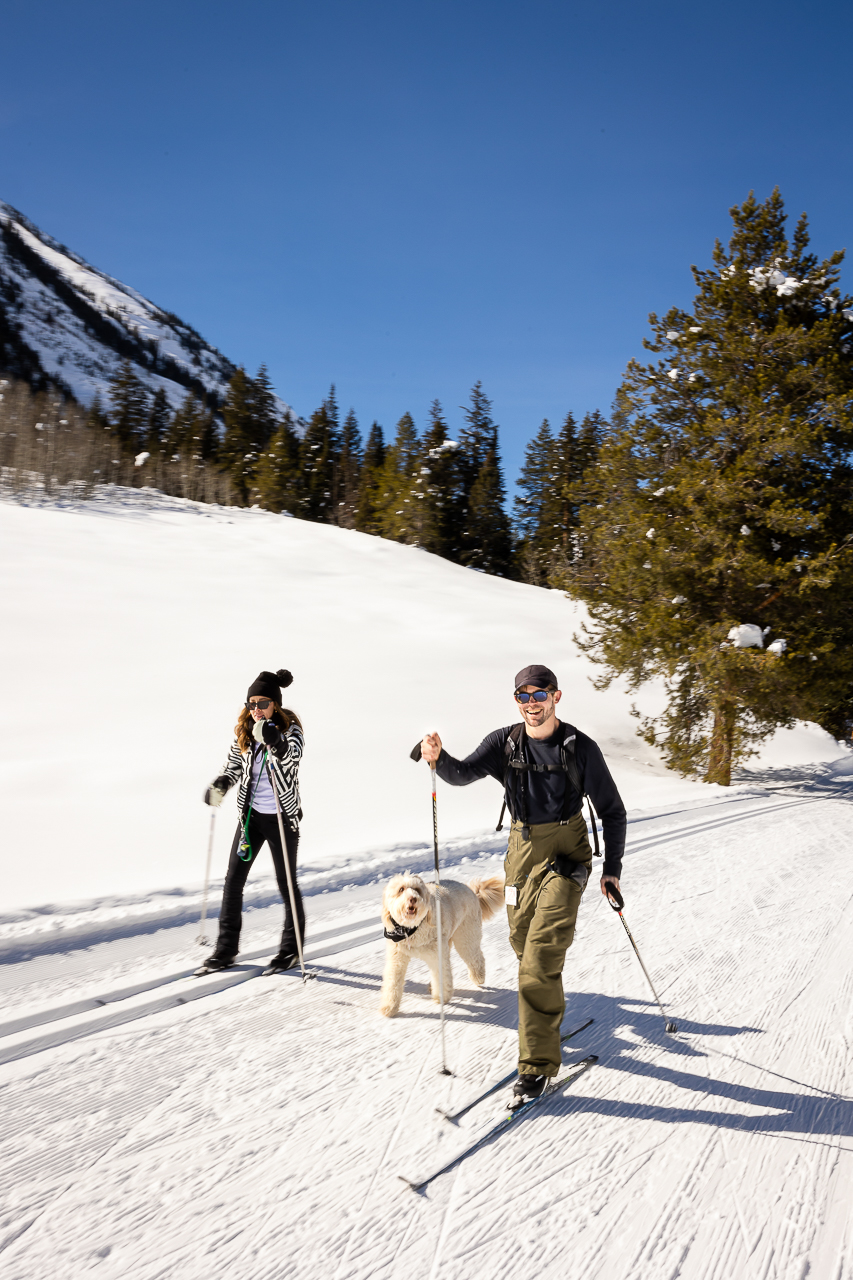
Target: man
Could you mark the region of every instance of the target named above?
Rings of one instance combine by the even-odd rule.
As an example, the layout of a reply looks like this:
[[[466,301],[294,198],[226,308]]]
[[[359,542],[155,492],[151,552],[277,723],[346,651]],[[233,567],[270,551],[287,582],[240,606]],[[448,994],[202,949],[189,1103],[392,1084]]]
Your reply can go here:
[[[519,1062],[512,1106],[543,1093],[547,1081],[561,1069],[560,1027],[565,1009],[562,974],[566,953],[572,943],[579,906],[592,866],[592,855],[582,810],[583,792],[588,793],[601,819],[606,848],[600,889],[605,895],[610,884],[618,890],[626,828],[625,809],[598,745],[591,738],[558,720],[555,710],[562,697],[555,674],[539,664],[526,667],[515,678],[515,699],[522,717],[522,725],[504,727],[488,735],[473,753],[460,762],[445,751],[438,733],[426,734],[421,745],[422,757],[435,766],[438,776],[451,785],[465,785],[489,775],[502,783],[512,820],[505,866],[510,942],[518,958]]]

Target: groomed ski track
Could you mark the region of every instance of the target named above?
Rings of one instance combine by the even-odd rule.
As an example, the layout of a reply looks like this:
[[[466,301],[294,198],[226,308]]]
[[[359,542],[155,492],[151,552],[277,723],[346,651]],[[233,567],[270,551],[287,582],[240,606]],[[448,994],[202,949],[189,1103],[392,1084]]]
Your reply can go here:
[[[819,788],[804,780],[794,793],[753,794],[632,820],[624,876],[627,917],[679,1035],[668,1036],[618,921],[590,884],[566,972],[567,1027],[594,1016],[596,1022],[567,1046],[566,1061],[595,1052],[600,1060],[564,1098],[557,1095],[417,1194],[395,1177],[404,1156],[429,1160],[501,1108],[494,1096],[452,1126],[433,1109],[512,1065],[515,1021],[514,964],[500,918],[486,927],[487,987],[477,992],[454,957],[457,995],[447,1013],[448,1056],[456,1077],[439,1077],[438,1013],[427,998],[426,971],[413,965],[400,1017],[385,1021],[376,1012],[383,957],[373,908],[379,886],[333,889],[309,898],[309,956],[319,981],[302,986],[298,973],[215,986],[190,1002],[156,1007],[187,987],[185,973],[201,954],[190,926],[106,942],[77,957],[55,953],[7,966],[8,1013],[1,1015],[0,1046],[45,1033],[57,1041],[0,1065],[0,1265],[7,1280],[185,1277],[411,1277],[440,1280],[527,1275],[609,1280],[853,1276],[853,913],[847,869],[853,824],[850,784]],[[270,909],[244,939],[248,973],[274,948],[278,911]],[[486,838],[483,856],[456,857],[446,874],[462,879],[500,866],[494,839]],[[122,1026],[98,1025],[128,1001]]]

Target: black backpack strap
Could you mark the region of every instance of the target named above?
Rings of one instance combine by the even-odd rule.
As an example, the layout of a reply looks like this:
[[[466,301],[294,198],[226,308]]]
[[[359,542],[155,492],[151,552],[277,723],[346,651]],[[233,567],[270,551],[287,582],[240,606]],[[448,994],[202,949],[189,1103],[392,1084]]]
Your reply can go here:
[[[504,797],[498,823],[495,830],[499,833],[503,828],[503,821],[507,805],[507,787],[510,768],[510,763],[519,749],[519,745],[524,728],[524,724],[520,723],[512,727],[505,742],[504,751],[504,764],[503,775]]]
[[[594,844],[594,856],[601,857],[599,840],[596,819],[590,797],[586,794],[584,784],[579,771],[576,756],[576,745],[577,731],[572,725],[565,725],[566,730],[561,748],[561,758],[565,772],[581,798],[581,805],[585,797],[587,801]]]

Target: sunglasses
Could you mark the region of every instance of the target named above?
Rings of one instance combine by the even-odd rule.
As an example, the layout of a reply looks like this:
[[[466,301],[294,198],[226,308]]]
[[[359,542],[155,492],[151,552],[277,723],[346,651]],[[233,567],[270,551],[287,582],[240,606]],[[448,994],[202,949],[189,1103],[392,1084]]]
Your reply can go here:
[[[272,704],[272,700],[267,698],[258,698],[255,700],[247,700],[246,706],[251,710],[256,709],[261,710],[265,710]]]
[[[537,690],[532,693],[524,692],[516,692],[514,696],[517,701],[522,704],[526,704],[531,700],[538,703],[544,703],[551,696],[550,691],[544,690]]]

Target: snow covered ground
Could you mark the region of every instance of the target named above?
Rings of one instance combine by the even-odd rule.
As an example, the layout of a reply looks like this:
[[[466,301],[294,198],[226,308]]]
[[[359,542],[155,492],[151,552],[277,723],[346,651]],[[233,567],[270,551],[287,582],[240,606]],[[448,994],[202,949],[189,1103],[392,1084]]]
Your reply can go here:
[[[600,1277],[605,1280],[779,1277],[853,1278],[853,1013],[853,917],[847,871],[853,812],[853,757],[812,726],[778,736],[732,790],[676,779],[635,736],[624,690],[595,693],[571,637],[581,612],[560,595],[484,577],[380,540],[267,515],[115,493],[92,509],[0,507],[4,617],[2,742],[4,911],[0,925],[0,1253],[7,1278],[304,1277]],[[596,1019],[566,1050],[566,1063],[595,1052],[600,1062],[578,1082],[416,1194],[396,1176],[458,1146],[466,1132],[502,1110],[497,1095],[451,1126],[434,1109],[514,1064],[514,969],[502,918],[486,925],[487,987],[476,991],[456,960],[457,993],[446,1020],[451,1078],[439,1076],[438,1010],[429,1002],[424,971],[413,965],[400,1017],[387,1021],[376,1012],[383,954],[377,908],[383,880],[395,869],[431,865],[428,775],[406,757],[423,728],[436,726],[459,753],[513,714],[508,695],[514,670],[530,660],[548,661],[562,678],[567,716],[600,739],[631,811],[625,871],[626,916],[678,1033],[668,1037],[618,920],[590,884],[566,970],[567,1027]],[[317,981],[257,976],[275,945],[282,911],[268,873],[250,878],[241,965],[211,980],[185,976],[205,952],[195,941],[207,823],[198,793],[220,765],[244,687],[261,666],[293,669],[292,702],[306,722],[302,882],[307,895],[308,953]],[[497,786],[487,783],[438,796],[444,875],[458,879],[501,869]],[[218,818],[215,873],[221,879],[234,813]]]

